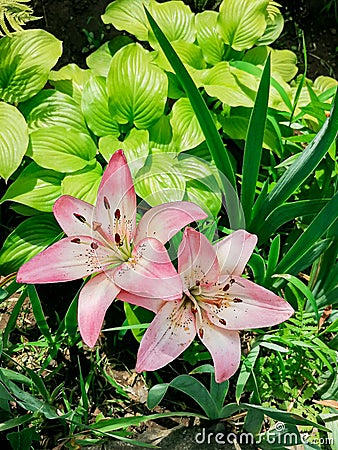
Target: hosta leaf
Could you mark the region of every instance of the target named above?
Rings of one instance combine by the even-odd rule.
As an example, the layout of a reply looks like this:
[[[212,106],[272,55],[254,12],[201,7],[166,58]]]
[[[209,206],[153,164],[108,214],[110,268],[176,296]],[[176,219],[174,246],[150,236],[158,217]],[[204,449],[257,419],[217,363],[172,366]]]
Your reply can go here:
[[[149,10],[155,20],[170,42],[179,40],[191,43],[195,41],[196,32],[194,24],[194,15],[191,11],[189,6],[185,5],[182,1],[173,1],[162,3],[158,3],[154,1],[149,3]],[[153,32],[150,29],[148,37],[150,43],[154,48],[158,47],[157,39],[154,36]]]
[[[165,73],[158,67],[151,62],[150,54],[138,44],[131,44],[124,47],[114,55],[110,68],[107,81],[107,86],[111,112],[118,122],[122,124],[130,123],[134,123],[137,128],[147,128],[157,121],[164,111],[165,104],[167,99],[168,83]]]
[[[264,33],[267,25],[266,18],[266,13],[269,0],[223,0],[220,9],[218,20],[218,31],[225,43],[231,46],[234,50],[241,51],[252,47]]]
[[[34,130],[45,127],[56,125],[75,130],[87,133],[88,131],[82,112],[79,106],[72,97],[61,92],[53,90],[43,90],[26,102],[20,104],[20,109],[26,119],[30,130]]]
[[[197,14],[195,18],[195,22],[197,33],[197,38],[199,46],[202,50],[205,59],[209,64],[214,65],[223,60],[225,45],[218,33],[217,28],[218,13],[214,11],[204,11],[204,12]]]
[[[155,149],[163,151],[175,152],[176,149],[172,141],[173,134],[172,127],[170,122],[171,118],[170,115],[162,115],[161,117],[149,130],[150,147],[156,151]]]
[[[163,203],[182,200],[184,196],[185,188],[185,181],[184,177],[176,164],[175,154],[162,153],[158,154],[150,155],[147,159],[144,166],[139,171],[135,180],[135,189],[137,194],[141,197],[151,206],[155,206]]]
[[[263,35],[256,43],[256,45],[268,45],[274,42],[280,35],[283,29],[284,25],[284,21],[283,17],[281,13],[278,13],[272,17],[268,16],[267,21],[267,26]]]
[[[56,71],[51,71],[49,78],[50,83],[58,90],[74,98],[77,103],[81,103],[83,89],[86,83],[91,75],[91,70],[86,70],[82,69],[75,64],[69,64]]]
[[[102,168],[100,164],[96,162],[94,166],[88,166],[84,169],[78,172],[71,174],[66,175],[62,182],[62,194],[67,194],[75,197],[85,201],[91,204],[95,204],[96,201],[98,188],[102,177]]]
[[[41,90],[47,81],[50,69],[54,66],[61,55],[62,51],[62,46],[61,42],[49,33],[40,29],[35,30],[28,30],[17,32],[0,39],[0,98],[10,103],[15,103],[24,101],[31,97]]]
[[[313,87],[315,89],[316,89],[321,92],[324,92],[331,88],[336,88],[338,85],[338,81],[333,78],[326,76],[318,76],[314,82]]]
[[[56,126],[38,129],[30,134],[30,146],[27,154],[38,164],[42,167],[62,172],[74,172],[83,168],[95,157],[97,149],[95,144],[89,135],[77,131],[73,129],[65,131],[64,127]]]
[[[108,101],[108,97],[105,77],[91,77],[85,85],[82,100],[82,109],[89,127],[93,131],[96,136],[101,136],[112,135],[119,136],[119,126],[115,119],[112,116],[109,110]]]
[[[7,181],[9,177],[19,166],[27,148],[29,139],[28,136],[28,128],[24,118],[17,108],[4,102],[0,102],[0,176]]]
[[[23,221],[7,238],[1,250],[0,257],[0,272],[5,275],[17,271],[21,265],[43,250],[61,237],[63,232],[51,214],[40,214]]]
[[[144,41],[148,40],[148,21],[146,17],[143,5],[149,5],[149,0],[115,0],[106,7],[105,13],[101,17],[104,24],[113,24],[114,27],[119,30],[124,30],[137,37],[138,40]]]
[[[42,168],[33,162],[26,167],[17,178],[9,187],[5,194],[0,201],[1,203],[7,200],[11,200],[31,207],[37,210],[47,212],[51,211],[56,200],[61,194],[61,183],[63,176],[63,174],[48,170]]]
[[[172,127],[174,143],[178,151],[182,151],[194,148],[195,147],[205,140],[205,138],[189,100],[186,98],[181,98],[173,105],[172,112],[172,116],[170,122]]]
[[[206,68],[206,63],[203,57],[202,51],[200,47],[194,44],[188,43],[184,41],[177,41],[172,43],[172,46],[177,53],[181,60],[186,66],[189,73],[193,75],[195,71],[191,69],[198,69],[198,70]],[[168,72],[174,72],[174,70],[161,49],[158,52],[154,62],[163,69]]]
[[[107,77],[109,70],[110,64],[113,56],[120,48],[133,42],[131,38],[127,36],[118,36],[113,39],[105,43],[92,53],[86,58],[86,63],[89,68],[93,70],[91,71],[96,75]]]
[[[113,136],[106,136],[100,139],[99,144],[99,150],[108,163],[110,157],[119,149],[123,149],[133,176],[134,177],[139,169],[143,166],[149,152],[149,135],[147,130],[138,130],[133,128],[123,142]]]

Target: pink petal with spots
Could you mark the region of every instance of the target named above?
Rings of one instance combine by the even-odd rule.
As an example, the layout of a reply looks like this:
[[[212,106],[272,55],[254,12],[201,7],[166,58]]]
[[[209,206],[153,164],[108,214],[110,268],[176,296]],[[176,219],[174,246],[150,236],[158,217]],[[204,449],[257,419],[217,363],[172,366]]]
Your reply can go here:
[[[104,266],[108,261],[112,261],[112,255],[110,250],[102,245],[100,242],[87,236],[71,236],[61,240],[34,257],[20,268],[16,279],[20,283],[44,283],[63,282],[85,277],[93,273],[102,271]]]
[[[114,278],[117,285],[122,289],[131,293],[142,297],[159,298],[167,301],[181,298],[182,294],[182,286],[180,278],[171,262],[166,249],[159,241],[155,239],[148,238],[139,242],[134,248],[132,254],[133,260],[122,264],[116,272]]]
[[[229,306],[224,305],[219,308],[209,305],[209,317],[212,322],[229,330],[238,330],[265,327],[276,325],[288,319],[294,312],[293,308],[284,300],[272,292],[246,279],[235,276],[235,282],[228,291],[230,300]],[[222,323],[219,322],[220,318]]]
[[[112,277],[112,271],[101,273],[89,280],[80,292],[78,307],[78,321],[80,333],[83,340],[88,346],[93,347],[98,339],[105,315],[108,308],[118,294],[120,290],[115,284]]]
[[[257,242],[257,236],[249,233],[244,230],[237,230],[214,245],[217,255],[220,267],[221,275],[241,275],[254,249]]]
[[[88,203],[68,195],[62,195],[55,203],[53,209],[54,216],[64,231],[68,236],[81,235],[91,235],[91,224],[93,216],[94,207]],[[98,235],[94,237],[98,238]]]
[[[212,285],[218,281],[219,271],[219,266],[214,248],[205,236],[191,228],[186,228],[183,235],[183,238],[178,250],[178,268],[182,281],[184,291],[196,286],[196,284],[207,285]]]
[[[190,304],[184,304],[182,301],[166,302],[157,314],[144,335],[140,345],[137,357],[136,372],[156,370],[168,364],[180,355],[191,343],[196,335],[195,324],[195,318],[191,310]]]
[[[121,242],[126,238],[129,243],[135,232],[136,200],[135,191],[130,171],[122,149],[113,154],[105,171],[100,185],[94,215],[94,221],[102,225],[102,229],[111,236],[113,241],[116,240],[116,234]]]
[[[121,290],[121,291],[118,296],[119,300],[127,302],[134,305],[140,306],[144,308],[154,312],[157,313],[162,306],[163,306],[164,302],[162,299],[151,298],[147,297],[143,297]]]
[[[215,370],[215,376],[216,382],[220,383],[230,378],[237,370],[240,363],[241,353],[241,349],[239,333],[236,331],[231,331],[223,329],[213,325],[206,317],[204,317],[201,330],[197,333],[203,343],[209,351],[213,359]]]
[[[144,214],[138,225],[134,241],[137,242],[147,237],[155,238],[164,244],[173,236],[185,226],[190,223],[201,219],[205,219],[207,215],[200,207],[193,203],[185,201],[179,201],[177,202],[168,203],[153,207]]]

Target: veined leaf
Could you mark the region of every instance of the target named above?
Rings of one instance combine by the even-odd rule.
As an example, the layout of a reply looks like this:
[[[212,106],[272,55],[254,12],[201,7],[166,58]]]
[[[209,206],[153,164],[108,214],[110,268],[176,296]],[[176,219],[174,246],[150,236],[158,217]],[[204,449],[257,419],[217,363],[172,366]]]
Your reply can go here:
[[[84,117],[78,103],[76,103],[72,97],[61,92],[49,89],[41,91],[37,95],[20,105],[20,110],[26,118],[30,131],[37,129],[56,125],[86,133],[88,132]]]
[[[164,72],[157,66],[152,63],[149,52],[136,43],[126,46],[121,49],[114,55],[107,78],[107,85],[109,100],[109,104],[111,113],[120,124],[134,123],[136,127],[141,129],[147,128],[157,121],[164,111],[165,104],[167,99],[168,81]]]
[[[204,134],[201,129],[197,118],[188,98],[181,98],[173,105],[172,114],[170,121],[172,127],[173,137],[173,142],[179,152],[182,151],[194,148],[205,140]]]
[[[188,72],[198,82],[199,76],[198,77],[199,72],[198,71],[206,68],[206,63],[203,57],[202,51],[200,47],[194,44],[183,41],[176,41],[172,43],[172,47],[178,55],[181,61],[185,65]],[[158,49],[157,54],[154,51],[151,55],[153,56],[155,54],[154,62],[160,67],[167,72],[173,72],[174,70],[171,65],[164,53],[162,49]]]
[[[49,78],[50,83],[58,90],[72,97],[77,103],[81,103],[81,100],[84,87],[91,75],[91,70],[83,69],[72,63],[62,67],[59,71],[51,71]]]
[[[49,33],[41,29],[27,30],[13,33],[9,36],[1,38],[0,43],[0,52],[1,56],[0,65],[0,98],[10,103],[15,103],[24,101],[31,97],[41,90],[47,81],[50,69],[54,66],[61,55],[62,51],[62,46],[61,42]]]
[[[267,26],[264,32],[263,36],[260,37],[256,43],[256,45],[268,45],[274,42],[280,35],[283,29],[284,25],[284,20],[282,14],[279,12],[272,17],[269,15],[267,19]]]
[[[0,176],[7,181],[10,176],[18,168],[25,153],[29,142],[28,129],[25,119],[17,108],[4,102],[0,102]]]
[[[223,59],[225,49],[225,45],[218,33],[217,28],[218,13],[215,11],[205,11],[201,13],[195,15],[195,22],[197,33],[197,38],[199,46],[202,50],[205,59],[210,65],[215,65]]]
[[[91,204],[95,204],[97,196],[98,189],[102,176],[102,168],[100,164],[96,162],[96,164],[92,166],[87,166],[83,169],[78,172],[66,175],[62,182],[62,194],[70,195],[85,201]]]
[[[1,250],[0,257],[0,263],[1,273],[5,275],[17,271],[20,267],[24,263],[62,237],[63,232],[51,214],[40,214],[23,221],[7,238]]]
[[[38,129],[30,134],[30,146],[27,154],[38,164],[42,167],[60,172],[74,172],[82,169],[95,157],[97,149],[95,144],[89,135],[79,132],[74,129],[70,129],[66,131],[62,126],[52,126],[51,127]]]
[[[61,196],[61,181],[64,175],[53,171],[42,168],[33,162],[25,168],[14,182],[10,185],[5,194],[0,201],[0,204],[5,201],[10,200],[29,206],[40,211],[48,212],[52,211],[53,206],[57,198]]]
[[[218,31],[224,42],[230,46],[235,50],[240,51],[251,48],[264,33],[267,26],[266,15],[269,0],[241,0],[223,0],[220,9],[218,20]]]
[[[110,113],[108,103],[108,95],[106,85],[106,79],[103,77],[91,77],[87,82],[84,87],[82,101],[82,109],[87,123],[89,127],[94,133],[97,136],[103,136],[110,135],[119,136],[119,126],[116,120]]]

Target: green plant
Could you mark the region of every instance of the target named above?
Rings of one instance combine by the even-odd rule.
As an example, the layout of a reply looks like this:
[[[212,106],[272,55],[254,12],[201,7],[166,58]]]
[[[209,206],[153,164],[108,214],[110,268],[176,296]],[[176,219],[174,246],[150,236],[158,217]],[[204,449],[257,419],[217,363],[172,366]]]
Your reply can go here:
[[[33,16],[33,10],[30,6],[24,3],[29,3],[30,0],[0,0],[0,37],[3,33],[9,35],[11,32],[8,26],[16,31],[22,31],[22,25],[25,25],[28,21],[38,20],[40,17]]]

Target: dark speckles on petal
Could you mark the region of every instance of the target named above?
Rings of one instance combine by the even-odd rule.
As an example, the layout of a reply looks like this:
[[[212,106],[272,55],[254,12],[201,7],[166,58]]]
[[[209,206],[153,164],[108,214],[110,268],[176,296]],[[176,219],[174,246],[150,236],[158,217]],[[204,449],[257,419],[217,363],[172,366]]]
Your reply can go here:
[[[235,297],[234,299],[233,297],[233,302],[236,303],[241,303],[244,301],[242,299]]]
[[[230,286],[230,284],[226,284],[223,288],[224,293],[225,292],[229,290]]]
[[[227,320],[225,320],[221,318],[222,319],[219,319],[220,324],[224,325],[225,326],[227,322],[225,321]]]

